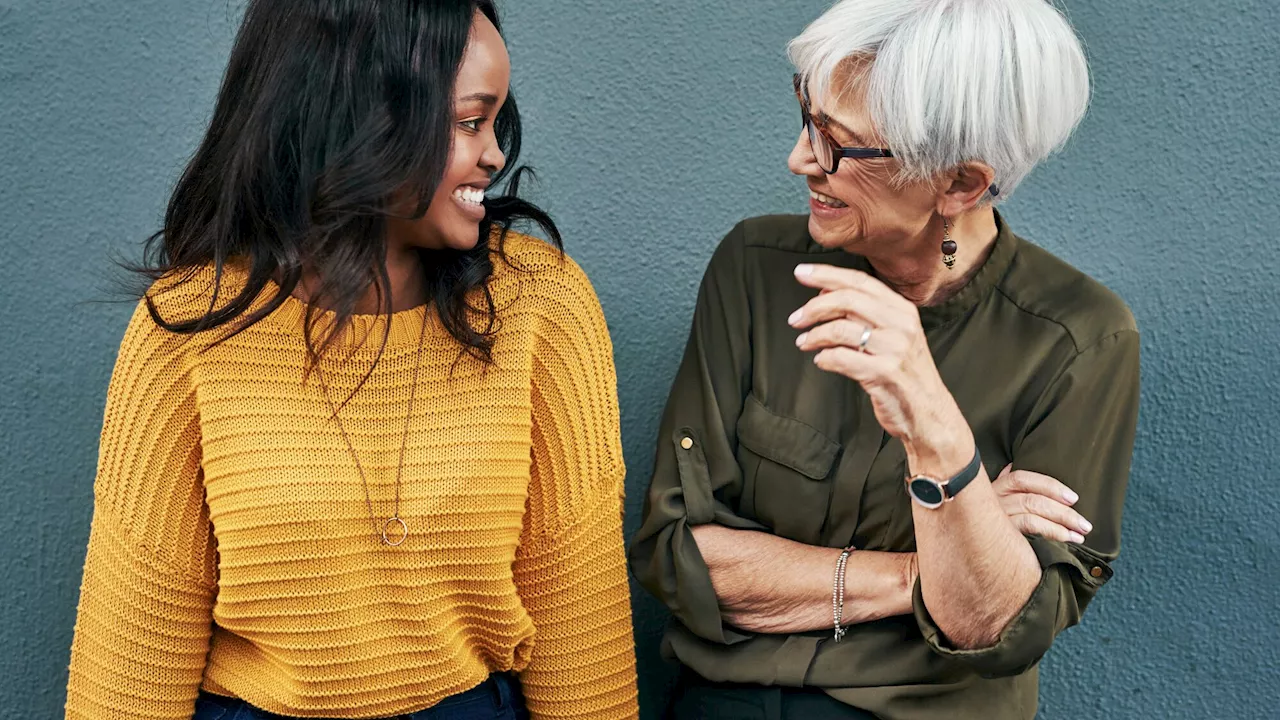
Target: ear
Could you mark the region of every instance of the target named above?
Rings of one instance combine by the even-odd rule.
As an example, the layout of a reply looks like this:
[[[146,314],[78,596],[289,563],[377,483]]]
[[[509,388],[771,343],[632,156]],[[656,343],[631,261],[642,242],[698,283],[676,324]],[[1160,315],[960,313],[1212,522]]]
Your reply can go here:
[[[961,164],[944,174],[937,200],[937,212],[944,217],[956,217],[973,208],[980,202],[994,181],[995,173],[991,167],[981,162],[967,162]]]

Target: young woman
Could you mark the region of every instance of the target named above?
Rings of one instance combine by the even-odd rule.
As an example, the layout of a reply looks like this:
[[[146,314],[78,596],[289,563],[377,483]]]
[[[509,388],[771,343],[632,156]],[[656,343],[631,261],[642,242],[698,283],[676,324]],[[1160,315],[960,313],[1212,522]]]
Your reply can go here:
[[[178,184],[145,269],[153,281],[128,328],[110,387],[101,444],[94,514],[71,661],[68,718],[413,718],[628,717],[636,715],[635,671],[620,514],[623,471],[611,346],[597,299],[583,273],[559,251],[559,236],[547,215],[516,197],[518,171],[501,197],[492,192],[520,149],[520,118],[508,92],[510,64],[490,0],[250,0],[206,138]],[[509,230],[519,219],[540,224],[556,246]]]

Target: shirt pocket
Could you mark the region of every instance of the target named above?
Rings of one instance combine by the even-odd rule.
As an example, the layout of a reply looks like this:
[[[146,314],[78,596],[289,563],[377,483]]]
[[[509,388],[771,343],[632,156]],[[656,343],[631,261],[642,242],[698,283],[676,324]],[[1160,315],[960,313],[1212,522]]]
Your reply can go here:
[[[809,544],[818,544],[831,499],[832,487],[831,471],[843,447],[815,428],[799,420],[775,413],[753,396],[748,396],[737,424],[737,430],[744,481],[743,509],[769,527],[777,535]]]

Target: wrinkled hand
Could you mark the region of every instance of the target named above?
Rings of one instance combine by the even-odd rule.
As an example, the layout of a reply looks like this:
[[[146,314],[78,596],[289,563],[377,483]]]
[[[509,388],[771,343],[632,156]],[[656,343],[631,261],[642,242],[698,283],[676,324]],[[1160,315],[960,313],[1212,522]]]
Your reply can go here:
[[[842,374],[859,383],[870,396],[877,419],[887,433],[904,441],[910,455],[913,446],[942,434],[954,434],[963,426],[963,435],[970,435],[962,414],[938,373],[915,305],[882,282],[865,273],[856,270],[825,265],[799,265],[794,273],[800,283],[823,290],[788,319],[793,328],[809,329],[798,337],[797,346],[804,351],[817,351],[813,361],[821,369]],[[952,438],[953,444],[972,447],[972,436]]]
[[[1071,507],[1078,499],[1077,495],[1061,482],[1049,476],[1024,470],[1013,471],[1011,465],[1006,467],[992,483],[1002,508],[1018,530],[1025,535],[1035,535],[1060,542],[1083,543],[1085,534],[1092,530],[1092,524]]]

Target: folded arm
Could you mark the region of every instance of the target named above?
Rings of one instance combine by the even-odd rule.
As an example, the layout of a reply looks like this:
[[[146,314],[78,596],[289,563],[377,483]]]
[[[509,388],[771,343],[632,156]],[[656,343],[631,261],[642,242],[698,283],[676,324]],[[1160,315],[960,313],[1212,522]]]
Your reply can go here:
[[[1118,553],[1120,516],[1136,427],[1138,398],[1138,336],[1132,325],[1075,350],[1037,401],[1012,450],[1016,466],[1058,477],[1080,496],[1076,508],[1096,524],[1087,544],[1059,542],[1022,534],[1015,518],[1008,516],[985,470],[955,499],[934,510],[912,504],[920,573],[914,609],[923,634],[937,652],[963,660],[987,675],[1018,674],[1037,662],[1060,631],[1074,624],[1111,569],[1103,562]],[[816,352],[815,364],[859,383],[871,398],[881,427],[904,443],[910,472],[943,480],[960,472],[974,455],[975,437],[936,368],[915,306],[873,277],[854,270],[816,265],[797,267],[799,281],[824,291],[793,316],[793,325],[806,330],[797,341],[802,349]],[[860,343],[866,329],[874,329],[874,341]]]
[[[832,608],[833,588],[840,549],[807,545],[763,532],[736,530],[713,524],[695,527],[691,530],[706,563],[722,614],[729,624],[752,632],[786,634],[833,628]],[[842,620],[847,625],[912,613],[912,590],[916,580],[915,554],[856,550],[846,564],[845,597]]]

